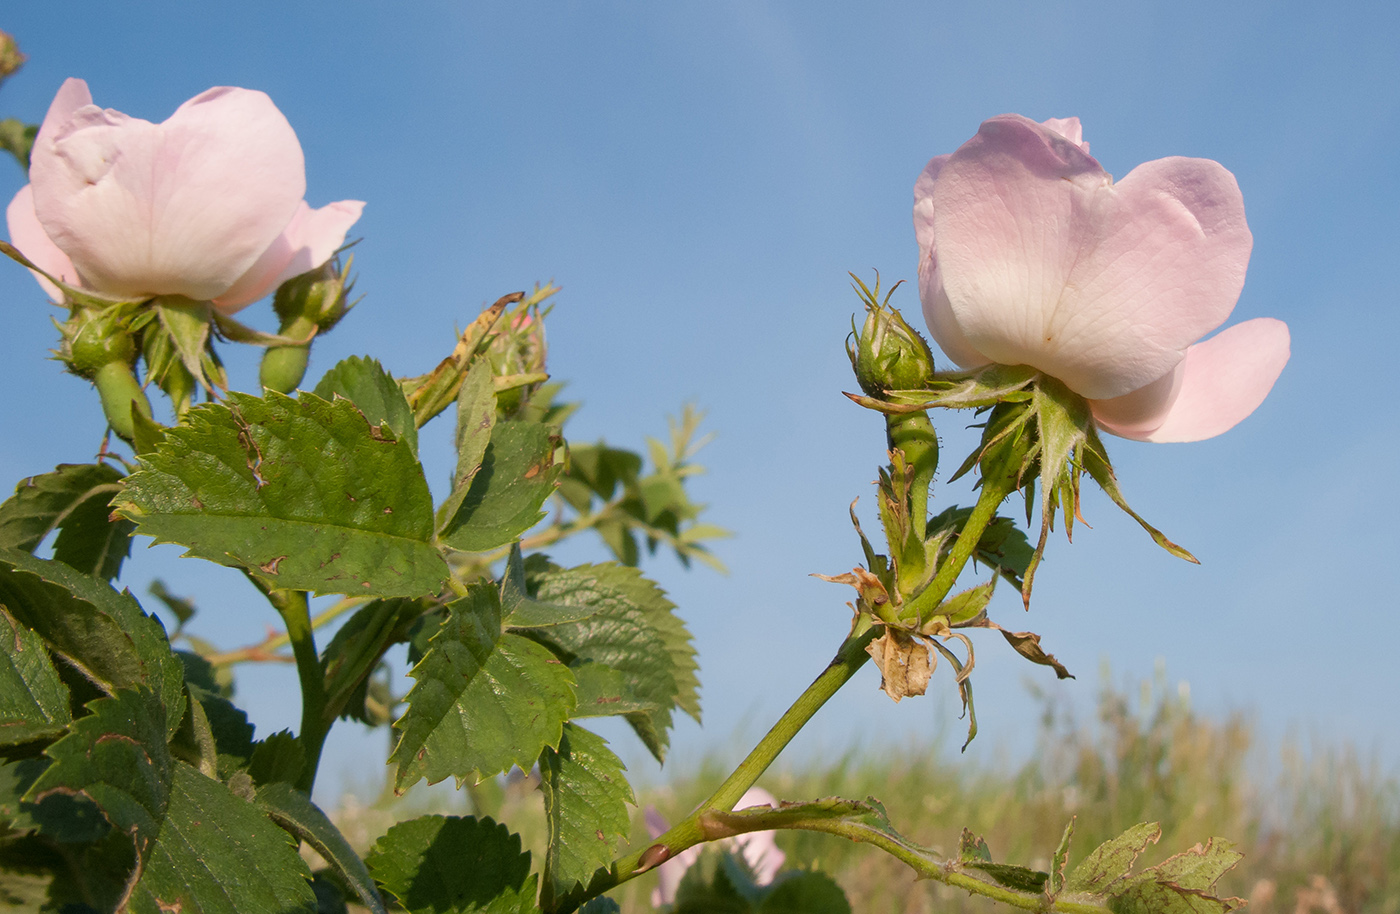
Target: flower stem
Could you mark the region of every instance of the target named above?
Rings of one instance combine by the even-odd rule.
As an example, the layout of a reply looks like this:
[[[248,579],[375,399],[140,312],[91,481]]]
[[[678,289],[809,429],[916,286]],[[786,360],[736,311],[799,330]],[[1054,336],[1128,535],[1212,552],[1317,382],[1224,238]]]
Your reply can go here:
[[[744,760],[703,804],[647,847],[618,860],[606,871],[599,871],[587,887],[561,897],[548,909],[555,914],[569,914],[585,901],[604,893],[652,868],[689,847],[706,840],[700,826],[701,815],[712,810],[728,811],[757,780],[792,739],[815,714],[870,658],[864,649],[881,629],[862,616],[827,667],[794,702]]]
[[[283,618],[296,663],[302,694],[302,716],[300,738],[305,754],[305,766],[296,786],[309,795],[313,787],[323,746],[331,724],[325,717],[327,699],[324,676],[315,642],[314,632],[310,616],[308,594],[303,591],[280,589],[267,589],[264,593]]]
[[[727,837],[748,832],[781,829],[809,830],[831,834],[879,848],[909,866],[922,878],[927,878],[1025,910],[1063,914],[1109,914],[1108,904],[1093,900],[1052,899],[1044,893],[1019,890],[987,881],[962,870],[955,862],[937,859],[928,850],[911,844],[886,827],[878,827],[853,816],[825,815],[810,809],[813,804],[775,809],[759,809],[737,814],[708,814],[699,825],[709,838]],[[817,801],[843,804],[849,801]]]
[[[904,612],[910,618],[927,618],[935,612],[938,605],[945,599],[976,549],[986,528],[995,518],[998,507],[1015,488],[1010,480],[1001,480],[991,476],[984,476],[978,500],[959,533],[947,557],[939,566],[937,572],[927,588],[907,603]]]

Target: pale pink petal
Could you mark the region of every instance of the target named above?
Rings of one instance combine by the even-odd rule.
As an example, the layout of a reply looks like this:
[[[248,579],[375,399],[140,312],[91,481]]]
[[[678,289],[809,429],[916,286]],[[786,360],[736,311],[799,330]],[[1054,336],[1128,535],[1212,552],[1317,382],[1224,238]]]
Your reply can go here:
[[[78,275],[70,259],[53,242],[45,232],[35,216],[31,185],[26,184],[16,195],[7,208],[6,215],[9,234],[11,243],[33,263],[54,277],[70,285],[81,285]],[[52,301],[61,302],[66,298],[60,289],[41,274],[30,271]]]
[[[650,838],[654,839],[658,838],[667,831],[670,827],[667,821],[653,805],[648,805],[644,812],[644,819]]]
[[[92,106],[80,108],[51,136],[36,145],[31,170],[37,216],[47,233],[72,260],[91,289],[118,295],[179,294],[206,301],[227,292],[290,222],[304,194],[304,164],[299,144],[287,120],[264,93],[236,88],[213,88],[187,102],[160,126]]]
[[[756,885],[767,885],[771,883],[785,860],[785,854],[776,847],[773,838],[775,832],[769,831],[747,833],[721,841],[721,846],[740,851],[754,873]],[[654,909],[674,903],[677,891],[686,871],[699,859],[704,845],[694,845],[656,868],[658,883],[651,896],[651,903]],[[762,788],[749,788],[734,807],[739,810],[760,806],[777,807],[778,803],[772,795]],[[648,806],[644,814],[647,830],[653,840],[660,837],[670,826],[653,806]]]
[[[1263,402],[1289,359],[1290,353],[1290,335],[1285,322],[1270,318],[1258,318],[1229,327],[1210,339],[1190,347],[1178,370],[1177,391],[1160,424],[1151,431],[1126,434],[1122,436],[1153,442],[1186,442],[1202,440],[1224,433],[1248,416]],[[1115,428],[1105,425],[1108,431],[1121,435]],[[1098,417],[1098,405],[1093,404]]]
[[[65,125],[79,109],[93,104],[88,86],[84,80],[70,77],[61,86],[50,105],[34,144],[38,146],[42,137],[51,140],[55,133]]]
[[[770,885],[785,861],[785,853],[776,846],[773,830],[740,834],[731,840],[740,851],[753,872],[756,885]],[[736,811],[756,807],[764,806],[776,808],[778,804],[775,798],[764,789],[755,787],[749,789],[740,799],[735,807]]]
[[[934,184],[949,155],[943,155],[932,158],[915,182],[913,220],[920,253],[918,273],[920,295],[923,311],[932,337],[946,355],[963,368],[979,367],[989,361],[969,345],[952,315],[939,273],[933,226],[933,212],[932,193]]]
[[[937,258],[933,250],[929,249],[922,253],[919,266],[919,287],[923,313],[931,336],[945,354],[961,368],[971,369],[983,366],[992,362],[974,348],[963,333],[953,313],[939,273]]]
[[[225,293],[213,301],[224,314],[231,314],[272,292],[285,281],[319,267],[327,261],[344,242],[345,235],[359,218],[365,204],[360,201],[340,201],[312,211],[303,200],[291,222],[245,274]]]
[[[1093,414],[1100,427],[1118,436],[1141,440],[1161,425],[1180,391],[1183,361],[1162,377],[1138,390],[1116,398],[1089,400]]]
[[[932,190],[935,182],[943,166],[950,157],[949,153],[931,159],[916,181],[914,192],[914,201],[913,218],[916,237],[921,253],[928,251],[934,247]]]
[[[1093,158],[1061,134],[1018,116],[1007,115],[985,121],[978,135],[954,153],[936,180],[932,194],[940,273],[951,311],[971,347],[994,362],[1030,365],[1056,377],[1085,397],[1107,399],[1138,390],[1175,368],[1192,342],[1224,321],[1239,295],[1252,242],[1234,176],[1213,161],[1177,158],[1145,163],[1116,186]]]
[[[1058,134],[1081,147],[1085,152],[1089,152],[1089,145],[1083,139],[1082,125],[1078,117],[1052,118],[1042,122],[1042,126]]]

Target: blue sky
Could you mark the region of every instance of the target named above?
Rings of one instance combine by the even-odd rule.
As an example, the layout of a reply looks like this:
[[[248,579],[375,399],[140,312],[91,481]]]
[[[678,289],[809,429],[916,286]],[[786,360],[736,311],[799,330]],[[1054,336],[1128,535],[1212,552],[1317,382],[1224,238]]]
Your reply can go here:
[[[954,149],[995,113],[1080,117],[1097,158],[1116,176],[1149,159],[1180,154],[1218,159],[1239,178],[1255,242],[1248,280],[1232,321],[1272,315],[1291,325],[1294,357],[1264,407],[1225,437],[1190,445],[1109,444],[1133,506],[1202,559],[1200,568],[1170,558],[1097,493],[1088,497],[1073,546],[1054,539],[1028,617],[1010,593],[998,596],[1001,621],[1035,630],[1080,679],[1060,684],[986,637],[977,642],[980,736],[963,765],[1026,750],[1037,716],[1024,679],[1087,708],[1106,662],[1119,680],[1149,676],[1159,659],[1206,713],[1250,710],[1266,735],[1351,741],[1395,768],[1400,746],[1390,705],[1400,694],[1393,648],[1397,423],[1393,374],[1400,258],[1400,10],[1376,3],[1192,2],[1134,3],[686,3],[12,3],[0,21],[32,59],[0,92],[0,114],[37,121],[65,76],[85,77],[97,103],[156,121],[211,84],[266,90],[295,126],[307,155],[308,201],[367,200],[356,256],[364,302],[313,354],[312,378],[344,355],[372,353],[397,373],[420,373],[449,348],[453,331],[500,294],[553,278],[564,288],[549,324],[552,370],[584,404],[570,437],[638,446],[687,401],[705,409],[716,437],[696,493],[736,536],[718,546],[728,577],[658,558],[646,566],[678,602],[700,648],[706,727],[680,726],[676,757],[736,744],[736,731],[756,736],[824,665],[849,623],[844,590],[807,576],[848,570],[860,557],[845,511],[854,496],[868,506],[884,440],[879,420],[839,395],[853,386],[842,345],[856,302],[845,271],[913,281],[917,256],[909,217],[913,181],[929,157]],[[0,267],[0,301],[12,316],[0,345],[7,434],[0,441],[0,475],[5,481],[92,457],[101,423],[94,393],[45,357],[55,338],[42,295],[22,269]],[[840,751],[856,741],[896,744],[957,728],[952,684],[940,673],[929,696],[893,706],[869,672],[836,699],[792,750],[797,759]],[[275,617],[233,573],[140,548],[123,580],[140,595],[154,575],[201,602],[201,631],[227,646],[256,640]],[[279,670],[268,687],[245,677],[242,695],[262,733],[296,723],[290,670]],[[325,767],[331,779],[363,767],[365,742],[347,724]],[[963,416],[937,417],[950,463],[972,444]],[[425,442],[434,485],[449,472],[447,428]],[[228,351],[235,386],[252,387],[256,353]],[[650,779],[662,777],[618,730],[621,754]],[[20,170],[0,162],[0,199],[22,186]],[[572,562],[601,557],[587,542],[559,554]],[[965,489],[938,487],[936,505],[967,499]],[[906,286],[894,301],[915,317],[918,294]],[[266,305],[244,313],[270,327]]]

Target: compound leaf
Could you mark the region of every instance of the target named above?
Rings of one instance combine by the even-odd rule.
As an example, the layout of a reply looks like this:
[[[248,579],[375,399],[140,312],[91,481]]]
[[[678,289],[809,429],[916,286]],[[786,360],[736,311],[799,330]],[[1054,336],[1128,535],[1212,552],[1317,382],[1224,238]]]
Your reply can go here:
[[[149,691],[125,691],[89,703],[89,714],[72,723],[69,735],[50,746],[46,754],[54,760],[29,789],[25,799],[35,803],[53,794],[82,796],[98,806],[115,830],[136,849],[136,863],[121,910],[145,914],[174,910],[204,914],[236,914],[241,911],[313,912],[316,904],[308,883],[311,874],[286,836],[256,808],[235,796],[221,783],[172,758],[166,746],[165,711]]]
[[[563,467],[553,459],[558,437],[552,428],[541,423],[522,421],[503,421],[495,424],[478,469],[470,476],[466,492],[458,499],[455,493],[449,503],[459,505],[452,514],[441,519],[439,533],[443,542],[462,551],[486,551],[511,542],[544,517],[541,507],[555,488],[555,483]]]
[[[0,746],[18,744],[61,734],[71,721],[68,690],[59,678],[40,636],[17,622],[0,605],[0,638],[4,643],[4,649],[0,656]]]
[[[257,790],[256,802],[274,821],[295,836],[308,842],[340,875],[359,897],[360,901],[375,914],[385,914],[385,909],[366,866],[342,834],[317,806],[302,792],[283,782],[271,782]]]
[[[473,912],[492,914],[533,910],[536,879],[530,875],[530,853],[522,851],[520,837],[492,819],[433,815],[398,823],[377,841],[365,860],[378,883],[412,914],[467,914]]]
[[[575,707],[574,680],[566,666],[544,647],[519,634],[502,630],[500,596],[494,585],[473,584],[467,596],[448,605],[448,616],[428,645],[428,651],[410,673],[417,681],[406,698],[408,709],[395,725],[401,736],[390,760],[398,765],[397,786],[400,790],[426,776],[430,783],[449,777],[479,780],[518,766],[528,770],[545,747],[557,747],[565,723]]]
[[[171,651],[159,620],[145,614],[129,592],[117,592],[106,582],[80,572],[61,562],[41,559],[13,549],[0,549],[0,602],[20,624],[34,630],[58,653],[106,691],[145,686],[156,692],[166,710],[170,734],[174,733],[184,709],[184,665]]]
[[[188,554],[244,569],[271,587],[368,596],[418,596],[436,594],[449,572],[434,542],[431,496],[413,449],[386,425],[374,425],[348,400],[329,401],[305,392],[296,399],[270,392],[263,398],[231,393],[226,402],[191,408],[181,425],[170,429],[157,450],[142,457],[142,469],[130,476],[113,506],[157,541],[184,544]]]
[[[49,533],[57,529],[58,535],[54,543],[54,558],[87,573],[109,580],[115,577],[128,554],[134,525],[124,518],[112,519],[108,503],[119,489],[122,474],[107,464],[61,464],[52,472],[23,479],[16,487],[15,494],[0,506],[0,546],[32,552]]]
[[[546,864],[546,895],[556,897],[568,893],[578,884],[586,882],[598,868],[607,865],[629,828],[628,804],[635,804],[635,797],[624,775],[624,766],[599,735],[567,723],[557,750],[546,749],[540,758],[541,786],[544,797],[549,836]]]

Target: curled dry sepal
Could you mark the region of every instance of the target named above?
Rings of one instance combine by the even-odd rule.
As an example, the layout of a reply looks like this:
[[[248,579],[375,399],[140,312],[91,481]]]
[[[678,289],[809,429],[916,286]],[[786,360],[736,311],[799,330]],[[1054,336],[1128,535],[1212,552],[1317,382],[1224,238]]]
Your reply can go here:
[[[701,831],[709,840],[763,830],[784,828],[818,831],[873,845],[908,864],[917,874],[1021,909],[1042,912],[1098,912],[1118,914],[1223,914],[1244,905],[1241,899],[1216,895],[1216,884],[1241,858],[1228,841],[1215,838],[1134,873],[1133,865],[1148,845],[1157,843],[1162,831],[1156,823],[1142,823],[1101,844],[1071,867],[1069,863],[1074,822],[1069,823],[1052,855],[1050,872],[994,861],[985,841],[964,829],[957,856],[950,857],[905,838],[891,824],[882,805],[872,798],[865,801],[832,798],[731,812],[709,811],[700,816]]]

